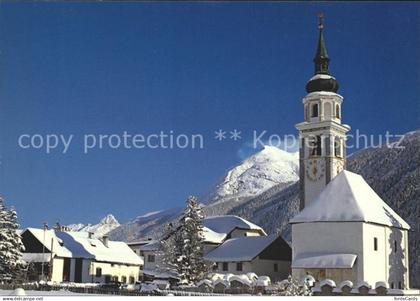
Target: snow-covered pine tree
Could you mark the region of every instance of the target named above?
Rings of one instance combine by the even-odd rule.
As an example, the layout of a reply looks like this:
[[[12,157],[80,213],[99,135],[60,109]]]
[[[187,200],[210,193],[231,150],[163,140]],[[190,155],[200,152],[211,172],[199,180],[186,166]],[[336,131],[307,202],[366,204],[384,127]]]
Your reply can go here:
[[[22,258],[22,252],[24,249],[20,236],[17,232],[19,225],[17,222],[17,215],[15,209],[9,209],[4,206],[3,198],[0,197],[0,282],[9,281],[16,281],[22,274],[25,264]]]
[[[181,282],[188,285],[192,285],[205,277],[210,269],[210,265],[204,261],[203,255],[203,247],[204,237],[202,219],[203,221],[203,214],[197,198],[191,195],[187,200],[187,206],[180,222],[180,228],[183,240],[184,241],[182,272]]]
[[[178,231],[178,227],[177,227],[170,223],[167,227],[163,236],[160,242],[160,246],[158,254],[160,258],[160,263],[158,263],[157,268],[159,271],[168,273],[175,276],[178,276],[181,270],[182,259],[183,249],[183,239],[181,235],[181,231]]]
[[[162,264],[160,269],[177,275],[180,279],[180,285],[193,285],[205,277],[210,270],[210,265],[205,262],[203,256],[203,244],[204,240],[202,220],[203,216],[200,206],[196,197],[191,196],[186,200],[187,205],[183,215],[179,221],[178,225],[168,227],[165,235],[161,242],[161,252]]]

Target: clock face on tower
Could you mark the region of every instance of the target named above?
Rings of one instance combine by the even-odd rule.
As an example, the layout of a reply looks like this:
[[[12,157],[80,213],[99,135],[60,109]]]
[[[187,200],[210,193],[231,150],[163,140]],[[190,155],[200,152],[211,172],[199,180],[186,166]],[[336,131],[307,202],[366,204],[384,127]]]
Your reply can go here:
[[[316,181],[320,179],[324,176],[325,172],[325,165],[324,160],[320,159],[310,159],[307,161],[306,168],[306,174],[308,179],[312,181]]]

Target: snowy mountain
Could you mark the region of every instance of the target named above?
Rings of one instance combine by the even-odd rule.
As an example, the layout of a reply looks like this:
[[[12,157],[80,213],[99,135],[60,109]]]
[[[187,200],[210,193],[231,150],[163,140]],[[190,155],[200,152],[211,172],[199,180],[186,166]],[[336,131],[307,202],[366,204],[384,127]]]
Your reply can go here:
[[[111,231],[119,227],[121,225],[120,224],[117,220],[112,214],[109,214],[102,218],[98,224],[80,224],[82,223],[76,224],[72,224],[65,226],[68,227],[71,231],[84,232],[90,232],[94,233],[94,237],[102,237],[102,236],[107,234]]]
[[[109,233],[111,239],[127,241],[133,241],[137,240],[141,238],[152,237],[158,237],[162,232],[166,224],[173,220],[180,215],[183,209],[181,208],[174,208],[161,211],[152,212],[144,215],[139,216],[127,223],[120,226]]]
[[[265,148],[244,161],[237,166],[227,172],[220,182],[208,196],[204,198],[206,205],[203,209],[204,213],[208,216],[217,215],[223,215],[244,203],[265,193],[270,194],[279,191],[296,182],[299,178],[299,172],[298,153],[289,153],[272,146],[265,146]]]
[[[271,189],[276,191],[296,182],[298,179],[298,153],[291,154],[272,146],[266,146],[264,149],[245,160],[227,172],[220,182],[216,185],[212,192],[206,195],[203,199],[205,204],[203,210],[207,216],[222,215],[250,199],[259,195]],[[182,212],[182,208],[177,208],[157,212],[153,212],[146,215],[140,216],[116,229],[110,233],[111,238],[116,239],[121,239],[129,241],[147,237],[154,237],[160,234],[166,224],[179,216]]]
[[[240,164],[227,172],[222,181],[216,187],[213,193],[209,195],[207,203],[212,203],[223,202],[229,199],[233,199],[240,200],[244,198],[255,197],[268,189],[279,184],[288,184],[297,181],[299,177],[299,172],[298,153],[289,153],[273,146],[265,146],[265,148],[244,161]]]

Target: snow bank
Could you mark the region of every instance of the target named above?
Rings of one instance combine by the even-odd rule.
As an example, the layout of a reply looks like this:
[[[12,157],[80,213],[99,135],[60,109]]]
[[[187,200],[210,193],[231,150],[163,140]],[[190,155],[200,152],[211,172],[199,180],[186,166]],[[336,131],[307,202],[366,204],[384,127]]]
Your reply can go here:
[[[329,279],[325,279],[321,281],[319,285],[321,288],[326,285],[327,285],[334,288],[336,287],[336,283],[333,280]]]
[[[229,278],[229,282],[232,284],[233,281],[237,281],[243,284],[243,285],[250,286],[248,287],[252,286],[253,282],[245,275],[241,274],[243,275],[234,275]]]
[[[380,288],[380,287],[387,288],[388,290],[389,286],[388,283],[384,281],[379,281],[375,283],[375,289]]]
[[[356,287],[358,289],[363,287],[367,287],[367,288],[371,289],[371,285],[366,281],[361,281],[361,283],[360,281]]]
[[[352,281],[348,280],[344,280],[346,281],[342,281],[339,286],[340,290],[341,290],[346,286],[350,288],[353,288],[353,284],[354,285]]]
[[[259,276],[255,283],[257,287],[258,286],[263,286],[265,287],[270,285],[271,284],[271,280],[270,277],[266,276]]]

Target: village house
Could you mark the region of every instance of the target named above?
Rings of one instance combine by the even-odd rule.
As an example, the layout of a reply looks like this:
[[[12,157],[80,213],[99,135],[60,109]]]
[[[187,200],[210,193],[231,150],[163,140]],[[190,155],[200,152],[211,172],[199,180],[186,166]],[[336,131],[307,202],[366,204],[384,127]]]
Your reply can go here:
[[[260,227],[240,217],[232,215],[227,215],[223,216],[214,216],[203,219],[203,224],[204,244],[203,248],[204,258],[209,261],[214,263],[213,272],[223,274],[241,274],[253,272],[259,275],[269,276],[275,279],[286,279],[290,272],[291,256],[291,247],[279,236],[267,236],[267,233]],[[159,252],[160,242],[155,240],[147,240],[128,244],[139,256],[143,256],[144,262],[143,279],[146,280],[173,278],[174,275],[170,275],[163,273],[159,267],[161,260]]]
[[[139,276],[142,281],[152,280],[160,273],[158,270],[158,264],[160,261],[160,256],[159,251],[160,243],[155,240],[149,239],[147,240],[139,241],[127,243],[128,246],[139,256],[143,259],[143,263],[140,267]]]
[[[143,262],[142,258],[138,256],[130,249],[126,243],[118,241],[110,241],[106,235],[101,239],[93,238],[92,234],[87,232],[69,232],[43,229],[27,228],[21,233],[22,241],[25,247],[23,258],[30,266],[30,274],[31,280],[38,280],[43,279],[55,282],[100,283],[118,282],[125,283],[135,283],[139,277],[139,269]]]
[[[258,276],[269,276],[273,281],[286,279],[290,273],[291,257],[291,247],[278,235],[272,235],[268,236],[249,236],[237,237],[229,239],[224,242],[219,246],[203,257],[208,261],[215,263],[213,270],[215,273],[236,274],[241,274],[254,273]]]

